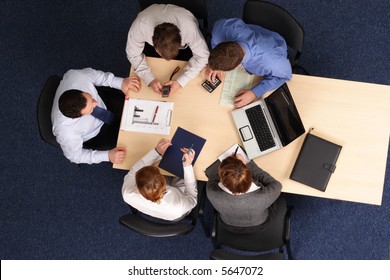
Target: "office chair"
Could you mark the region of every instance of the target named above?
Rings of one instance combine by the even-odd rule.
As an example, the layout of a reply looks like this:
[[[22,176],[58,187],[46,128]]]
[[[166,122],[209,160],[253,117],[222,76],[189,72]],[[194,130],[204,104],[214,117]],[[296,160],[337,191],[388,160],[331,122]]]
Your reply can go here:
[[[139,3],[141,11],[153,4],[173,4],[184,8],[188,10],[198,19],[199,27],[203,35],[207,42],[211,41],[210,40],[210,34],[208,31],[208,14],[206,5],[205,0],[139,0]],[[185,48],[187,49],[180,50],[179,55],[174,59],[179,60],[188,61],[192,56],[192,52],[189,48]],[[157,53],[153,47],[146,43],[143,53],[147,56],[156,57],[160,57]]]
[[[122,216],[119,220],[120,224],[133,231],[145,236],[161,238],[164,237],[171,237],[189,234],[195,227],[198,219],[199,218],[206,236],[209,234],[206,227],[203,217],[203,206],[205,199],[205,182],[198,181],[198,204],[194,207],[190,213],[181,220],[175,223],[168,222],[154,218],[147,218],[145,214],[141,213],[133,207],[129,206],[132,213]]]
[[[291,208],[287,208],[284,220],[280,225],[279,230],[276,232],[269,233],[265,227],[253,232],[244,232],[227,230],[225,223],[221,220],[220,215],[216,210],[214,210],[211,237],[213,243],[214,249],[210,256],[210,259],[219,260],[282,260],[284,257],[284,249],[286,247],[288,259],[293,259],[290,246],[290,222]],[[248,252],[245,255],[243,251]],[[278,248],[278,252],[274,251]],[[231,250],[232,248],[237,251]]]
[[[56,140],[55,136],[53,135],[52,128],[51,114],[53,101],[55,96],[56,91],[61,80],[59,76],[54,75],[49,77],[44,86],[42,90],[38,100],[37,111],[37,116],[38,126],[41,138],[46,142],[54,146],[59,148],[60,146]]]
[[[304,42],[304,29],[300,24],[291,14],[281,7],[275,4],[259,0],[248,0],[244,3],[243,14],[243,21],[249,24],[255,24],[272,31],[276,32],[284,38],[287,44],[289,50],[288,55],[292,68],[293,74],[301,71],[305,74],[309,75],[309,72],[297,63],[303,50]]]

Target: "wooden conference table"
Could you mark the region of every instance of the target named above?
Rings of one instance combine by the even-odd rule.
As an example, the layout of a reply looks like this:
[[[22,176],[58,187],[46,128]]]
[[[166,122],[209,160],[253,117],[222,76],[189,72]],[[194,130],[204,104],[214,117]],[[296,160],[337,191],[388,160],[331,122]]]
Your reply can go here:
[[[286,147],[253,160],[283,184],[282,192],[371,204],[381,206],[390,130],[390,86],[340,80],[294,74],[288,84],[307,132],[312,128],[342,143],[343,147],[335,171],[332,175],[325,193],[288,179],[304,139],[304,134]],[[195,173],[197,180],[208,180],[203,171],[221,154],[235,143],[241,143],[231,116],[233,108],[219,105],[222,84],[212,93],[207,92],[201,85],[204,80],[204,72],[178,91],[167,98],[163,98],[142,82],[142,90],[138,93],[132,93],[130,98],[170,101],[174,102],[173,116],[170,135],[162,135],[120,131],[117,145],[127,147],[126,159],[123,164],[115,164],[114,168],[127,170],[155,146],[161,137],[172,138],[177,128],[181,127],[206,139],[206,143],[194,166]],[[177,66],[185,67],[186,61],[167,61],[157,58],[147,58],[155,76],[162,81],[166,81]]]

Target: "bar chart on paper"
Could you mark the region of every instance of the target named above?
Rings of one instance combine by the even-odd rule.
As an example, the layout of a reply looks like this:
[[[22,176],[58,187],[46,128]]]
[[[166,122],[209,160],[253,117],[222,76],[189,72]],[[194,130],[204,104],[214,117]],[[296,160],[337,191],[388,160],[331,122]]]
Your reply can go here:
[[[146,133],[157,134],[169,135],[170,133],[172,113],[173,113],[173,102],[156,101],[152,100],[132,99],[127,99],[125,103],[123,111],[123,116],[121,126],[121,130]]]

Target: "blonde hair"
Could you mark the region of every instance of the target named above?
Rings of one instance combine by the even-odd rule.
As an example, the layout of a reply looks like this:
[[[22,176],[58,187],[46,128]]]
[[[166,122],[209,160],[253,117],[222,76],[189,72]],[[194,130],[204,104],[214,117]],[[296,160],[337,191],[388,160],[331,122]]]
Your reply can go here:
[[[234,156],[229,156],[220,163],[219,169],[219,173],[220,179],[223,185],[230,190],[233,194],[246,193],[250,187],[252,182],[252,172],[241,160]]]
[[[151,201],[156,203],[160,203],[160,201],[163,197],[165,193],[166,187],[166,181],[164,176],[160,173],[159,169],[155,166],[151,165],[152,166],[146,166],[137,171],[135,176],[137,188],[143,197]]]

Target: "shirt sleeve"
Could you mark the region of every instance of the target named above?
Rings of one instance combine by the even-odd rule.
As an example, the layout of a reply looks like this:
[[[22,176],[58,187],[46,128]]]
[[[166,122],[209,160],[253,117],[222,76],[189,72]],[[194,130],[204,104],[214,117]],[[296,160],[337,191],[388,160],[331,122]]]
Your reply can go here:
[[[83,163],[92,164],[109,161],[108,151],[99,151],[88,149],[83,149],[83,140],[81,136],[75,134],[73,130],[67,131],[62,131],[62,133],[56,137],[57,140],[60,145],[65,157],[71,161],[78,164]],[[62,136],[65,135],[65,137]]]
[[[192,209],[197,203],[197,183],[192,165],[184,167],[183,166],[184,172],[184,180],[185,188],[184,192],[185,194],[185,198],[187,201],[190,207],[189,209]]]
[[[280,195],[282,187],[281,183],[271,176],[270,174],[263,170],[259,167],[252,161],[251,160],[248,164],[248,166],[252,172],[253,181],[257,186],[261,186],[261,187],[258,191],[260,192],[262,196],[267,198],[266,201],[268,201],[266,207],[269,207]]]
[[[187,26],[186,29],[191,28],[191,30],[186,30],[185,35],[184,41],[188,42],[188,47],[190,48],[193,55],[183,70],[183,74],[175,80],[183,87],[191,80],[195,78],[202,70],[208,62],[209,52],[207,45],[203,36],[196,23],[191,26]]]
[[[252,88],[252,90],[256,96],[258,98],[259,98],[263,95],[269,91],[276,89],[282,85],[287,81],[290,79],[271,76],[265,76],[263,80],[258,84]]]
[[[133,67],[137,75],[148,85],[155,79],[155,77],[146,61],[145,55],[143,53],[143,49],[144,49],[147,36],[152,37],[153,34],[146,34],[150,27],[141,28],[141,23],[136,19],[133,23],[129,31],[127,40],[126,51],[127,57],[130,63]]]
[[[114,76],[114,74],[109,72],[104,72],[99,70],[95,70],[91,68],[87,68],[82,70],[91,80],[94,86],[104,86],[113,88],[118,89],[120,90],[124,79],[123,78]]]

